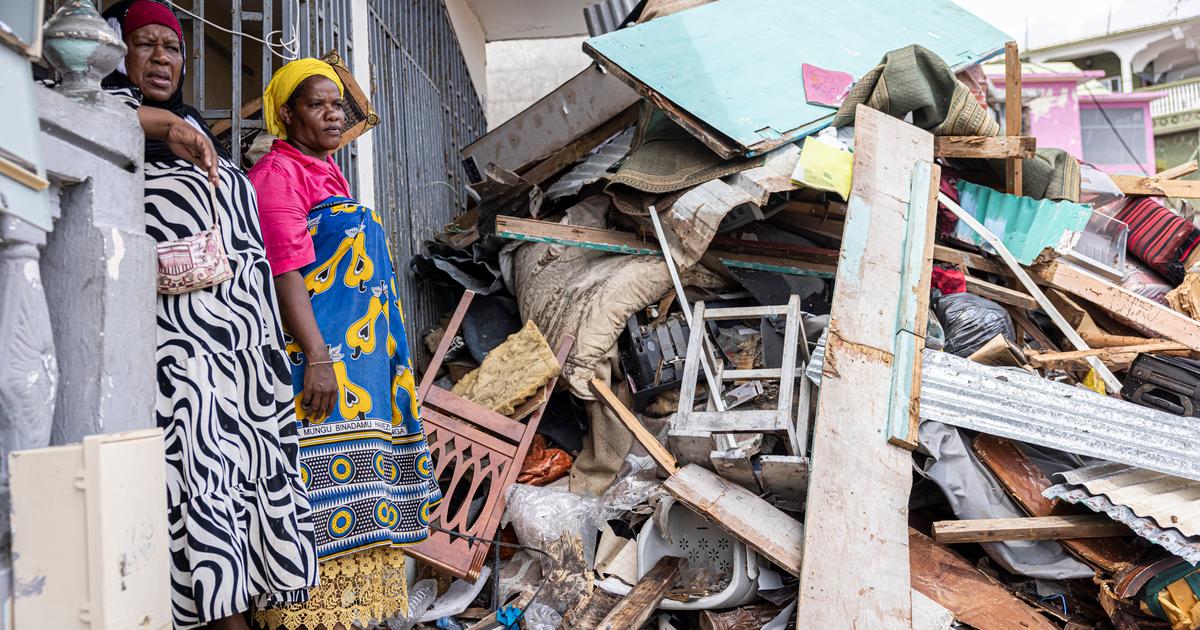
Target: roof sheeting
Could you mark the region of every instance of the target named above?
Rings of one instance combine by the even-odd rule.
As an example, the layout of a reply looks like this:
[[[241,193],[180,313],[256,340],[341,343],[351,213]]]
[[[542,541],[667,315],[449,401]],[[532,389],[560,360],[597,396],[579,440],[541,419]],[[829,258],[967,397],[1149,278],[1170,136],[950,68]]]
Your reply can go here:
[[[923,361],[920,403],[920,418],[1020,441],[1139,467],[1200,481],[1200,436],[1194,419],[1177,416],[1097,394],[1089,390],[1047,380],[1023,370],[988,367],[948,353],[926,350]],[[823,337],[807,370],[808,376],[818,383],[824,357]]]
[[[1104,463],[1058,474],[1065,480],[1067,485],[1085,487],[1090,495],[1103,495],[1114,504],[1128,506],[1137,516],[1152,519],[1159,527],[1176,529],[1186,536],[1200,536],[1200,482],[1121,464]]]
[[[1096,512],[1104,513],[1111,518],[1129,526],[1134,533],[1147,540],[1162,547],[1171,553],[1195,565],[1200,563],[1200,538],[1186,536],[1177,529],[1159,527],[1154,520],[1138,516],[1130,507],[1113,503],[1105,495],[1093,495],[1083,486],[1073,488],[1068,484],[1061,484],[1047,489],[1043,494],[1048,498],[1064,500],[1070,503],[1081,504]]]

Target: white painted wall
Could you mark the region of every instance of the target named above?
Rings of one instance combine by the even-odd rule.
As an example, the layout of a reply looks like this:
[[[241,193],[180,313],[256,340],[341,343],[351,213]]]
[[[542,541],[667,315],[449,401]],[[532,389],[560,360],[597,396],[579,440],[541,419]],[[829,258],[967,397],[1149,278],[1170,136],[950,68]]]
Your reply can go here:
[[[565,37],[549,39],[532,39],[491,42],[487,44],[487,85],[488,97],[484,104],[489,129],[493,129],[538,100],[584,69],[591,63],[591,59],[581,51],[584,37]]]
[[[485,107],[489,101],[487,75],[487,53],[486,34],[480,20],[466,0],[445,0],[450,19],[455,30],[475,89]]]

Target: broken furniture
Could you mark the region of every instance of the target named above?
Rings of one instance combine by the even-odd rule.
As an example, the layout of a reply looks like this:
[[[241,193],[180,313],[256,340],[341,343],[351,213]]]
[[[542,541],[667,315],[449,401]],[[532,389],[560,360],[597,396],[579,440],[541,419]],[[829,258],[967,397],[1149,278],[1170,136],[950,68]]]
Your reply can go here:
[[[793,456],[796,474],[804,474],[802,443],[793,414],[795,381],[801,321],[798,296],[792,295],[787,305],[753,307],[707,308],[702,300],[695,304],[682,379],[678,411],[673,418],[669,435],[669,443],[676,456],[686,463],[696,463],[706,466],[720,466],[714,460],[724,457],[724,452],[713,452],[713,434],[779,434],[786,437],[789,454]],[[714,382],[721,384],[731,381],[755,379],[779,381],[776,409],[757,410],[694,411],[697,380],[704,350],[705,322],[714,321],[764,318],[772,316],[785,316],[783,351],[781,367],[777,369],[744,369],[724,370],[722,360],[710,356],[709,363],[715,369]],[[807,345],[804,341],[803,351],[807,356]],[[723,392],[709,392],[719,396]]]
[[[557,380],[556,376],[514,411],[511,417],[499,414],[454,394],[434,383],[441,366],[458,332],[475,293],[466,291],[458,304],[418,389],[422,418],[437,479],[450,478],[442,487],[445,498],[429,515],[431,525],[447,530],[435,529],[425,541],[405,549],[407,553],[459,578],[474,582],[484,565],[505,509],[507,491],[516,480]],[[559,343],[555,356],[560,366],[564,364],[575,340],[568,336]]]

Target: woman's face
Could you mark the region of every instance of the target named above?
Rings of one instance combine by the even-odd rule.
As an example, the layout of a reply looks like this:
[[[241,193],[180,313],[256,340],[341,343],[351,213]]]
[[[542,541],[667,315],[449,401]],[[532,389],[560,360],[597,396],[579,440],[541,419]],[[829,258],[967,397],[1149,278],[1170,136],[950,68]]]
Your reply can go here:
[[[166,101],[178,88],[182,73],[183,61],[181,43],[173,30],[165,26],[157,24],[150,24],[130,33],[126,39],[128,51],[125,61],[129,79],[149,100]]]
[[[343,108],[343,100],[335,83],[326,77],[316,76],[305,80],[295,91],[292,98],[281,107],[280,114],[287,131],[287,138],[291,143],[297,144],[313,153],[328,153],[336,150],[340,143],[345,116]]]

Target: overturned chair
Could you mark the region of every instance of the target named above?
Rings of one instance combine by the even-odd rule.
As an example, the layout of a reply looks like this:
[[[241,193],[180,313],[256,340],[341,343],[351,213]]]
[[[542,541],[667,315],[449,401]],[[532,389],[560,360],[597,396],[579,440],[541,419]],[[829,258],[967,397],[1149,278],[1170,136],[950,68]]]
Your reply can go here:
[[[557,380],[552,378],[508,417],[490,410],[436,385],[434,381],[467,313],[475,293],[466,290],[455,311],[418,389],[423,424],[438,480],[449,478],[443,485],[444,500],[430,513],[430,522],[434,528],[428,539],[406,550],[411,556],[473,583],[480,575],[506,506],[507,491],[516,480]],[[555,357],[561,369],[573,346],[574,338],[568,335],[555,347]],[[483,505],[472,515],[472,505],[481,499]]]

